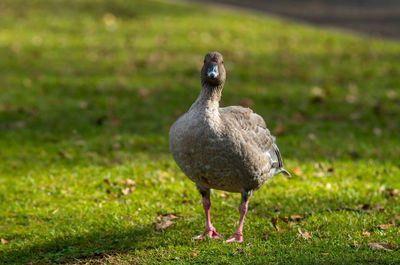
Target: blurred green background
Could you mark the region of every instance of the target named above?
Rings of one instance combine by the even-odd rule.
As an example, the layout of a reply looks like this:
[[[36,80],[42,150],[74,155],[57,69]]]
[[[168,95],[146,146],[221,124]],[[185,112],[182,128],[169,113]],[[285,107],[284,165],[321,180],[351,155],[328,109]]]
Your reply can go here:
[[[400,136],[400,48],[398,42],[379,40],[331,30],[319,29],[262,15],[220,7],[202,6],[183,2],[102,0],[48,1],[2,0],[0,4],[0,176],[0,261],[4,263],[86,263],[163,263],[167,262],[228,263],[308,263],[317,262],[340,263],[398,263],[399,243]],[[203,214],[199,196],[193,184],[183,175],[170,156],[168,148],[168,131],[173,122],[190,107],[200,92],[199,73],[205,53],[216,50],[223,54],[228,76],[221,105],[242,105],[250,107],[265,118],[267,125],[276,136],[286,165],[295,177],[288,180],[278,175],[253,195],[245,225],[245,243],[241,245],[224,245],[220,242],[190,240],[203,229]],[[216,192],[213,197],[212,216],[215,227],[226,237],[232,233],[238,218],[237,207],[240,195]],[[166,218],[173,219],[174,225],[158,230],[157,224]],[[373,250],[370,242],[383,242],[386,250]],[[299,229],[310,232],[311,239],[302,238]],[[278,230],[270,220],[281,217]],[[294,221],[287,216],[301,216]]]

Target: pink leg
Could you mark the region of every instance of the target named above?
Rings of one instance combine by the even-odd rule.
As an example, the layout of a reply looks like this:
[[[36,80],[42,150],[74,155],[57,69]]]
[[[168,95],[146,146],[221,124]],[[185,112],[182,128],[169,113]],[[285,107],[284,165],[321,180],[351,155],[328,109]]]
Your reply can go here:
[[[242,235],[244,221],[248,208],[248,202],[251,195],[252,191],[242,191],[242,198],[241,202],[239,206],[239,211],[240,215],[239,224],[237,229],[233,236],[223,243],[239,242],[239,243],[243,241],[243,233]]]
[[[204,233],[194,237],[192,238],[197,239],[201,239],[207,236],[212,239],[219,238],[221,238],[221,234],[220,236],[216,231],[216,229],[212,226],[210,216],[210,209],[211,203],[210,198],[210,194],[209,190],[205,192],[201,191],[200,191],[203,197],[202,199],[204,211],[205,211],[206,222],[206,226],[205,231]]]

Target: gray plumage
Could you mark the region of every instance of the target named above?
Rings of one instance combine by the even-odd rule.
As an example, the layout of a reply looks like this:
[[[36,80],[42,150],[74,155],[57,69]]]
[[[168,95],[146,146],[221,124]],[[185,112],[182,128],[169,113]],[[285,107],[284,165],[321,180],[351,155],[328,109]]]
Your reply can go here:
[[[251,191],[260,188],[266,180],[279,173],[289,174],[283,167],[281,156],[278,148],[262,117],[254,113],[251,109],[235,106],[220,108],[219,103],[223,86],[225,81],[225,71],[222,56],[217,52],[207,54],[201,74],[202,84],[201,93],[188,112],[182,115],[171,127],[169,135],[170,150],[174,159],[185,175],[195,182],[199,189],[215,189],[233,192]],[[215,70],[218,78],[208,78],[206,74],[210,61],[218,66]]]

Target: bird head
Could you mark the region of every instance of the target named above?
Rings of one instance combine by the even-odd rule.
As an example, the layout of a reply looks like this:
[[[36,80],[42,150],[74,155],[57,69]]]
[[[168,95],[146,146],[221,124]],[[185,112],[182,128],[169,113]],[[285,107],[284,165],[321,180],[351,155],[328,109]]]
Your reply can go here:
[[[218,86],[224,84],[226,77],[226,72],[224,66],[223,58],[221,54],[217,52],[211,52],[207,54],[206,54],[201,72],[201,77],[202,83],[204,83],[210,86]]]

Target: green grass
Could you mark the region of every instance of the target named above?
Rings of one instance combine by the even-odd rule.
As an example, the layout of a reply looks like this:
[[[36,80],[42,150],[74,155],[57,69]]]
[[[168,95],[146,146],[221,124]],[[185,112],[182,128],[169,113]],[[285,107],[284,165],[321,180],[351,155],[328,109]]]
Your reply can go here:
[[[155,264],[178,263],[263,264],[267,263],[296,264],[322,263],[329,264],[394,264],[400,262],[400,220],[393,220],[400,212],[400,196],[389,189],[400,189],[400,47],[398,42],[389,42],[287,22],[249,13],[183,4],[149,1],[91,1],[1,0],[0,6],[0,237],[9,242],[0,246],[0,263],[148,263]],[[172,159],[168,150],[168,129],[175,119],[188,109],[199,93],[199,72],[205,53],[218,49],[223,55],[228,73],[222,105],[236,105],[245,99],[251,99],[254,111],[262,115],[272,130],[278,129],[278,142],[287,168],[296,174],[290,180],[278,175],[255,192],[250,202],[244,230],[245,243],[226,245],[219,241],[192,241],[191,237],[204,231],[204,223],[200,197],[191,181],[184,176]],[[212,195],[212,219],[217,231],[227,238],[234,232],[238,219],[237,207],[241,195],[215,191]],[[176,214],[173,226],[160,230],[154,229],[159,215]],[[278,221],[279,231],[271,224],[271,218],[300,215],[300,221]],[[369,242],[388,242],[391,252],[371,250]],[[130,186],[122,182],[131,178],[136,184],[132,193],[124,195],[121,190]],[[299,238],[298,228],[309,233],[312,239]],[[386,229],[379,229],[378,224],[393,224]]]

